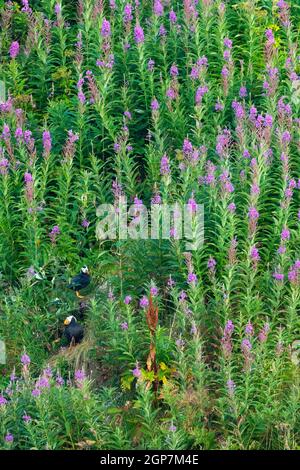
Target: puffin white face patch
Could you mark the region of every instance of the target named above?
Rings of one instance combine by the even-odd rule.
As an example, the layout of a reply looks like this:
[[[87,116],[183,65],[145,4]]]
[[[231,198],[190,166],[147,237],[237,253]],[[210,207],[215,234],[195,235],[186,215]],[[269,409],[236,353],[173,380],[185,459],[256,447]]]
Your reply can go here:
[[[71,323],[72,319],[75,319],[75,321],[77,321],[76,318],[75,317],[71,315],[72,316],[68,316],[65,320],[64,323],[65,325],[69,325]]]
[[[88,272],[88,267],[87,266],[83,266],[81,269],[81,271],[85,274],[89,273]]]

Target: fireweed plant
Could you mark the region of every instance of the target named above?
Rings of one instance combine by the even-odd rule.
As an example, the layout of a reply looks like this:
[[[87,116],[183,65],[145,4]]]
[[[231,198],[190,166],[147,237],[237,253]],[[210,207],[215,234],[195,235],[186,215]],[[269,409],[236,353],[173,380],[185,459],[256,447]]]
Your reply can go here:
[[[297,1],[271,0],[224,1],[214,0],[170,0],[0,1],[0,262],[1,278],[0,337],[6,346],[6,362],[0,366],[0,448],[14,449],[300,449],[299,381],[300,299],[300,55],[299,43],[300,5]],[[137,217],[140,205],[186,203],[192,212],[203,203],[205,224],[204,244],[189,252],[171,227],[170,240],[98,240],[96,236],[96,208],[103,203],[117,204],[122,195],[135,206]],[[64,317],[73,314],[86,329],[83,343],[67,349],[61,342]],[[85,298],[79,301],[65,286],[84,264],[89,267],[92,280]]]

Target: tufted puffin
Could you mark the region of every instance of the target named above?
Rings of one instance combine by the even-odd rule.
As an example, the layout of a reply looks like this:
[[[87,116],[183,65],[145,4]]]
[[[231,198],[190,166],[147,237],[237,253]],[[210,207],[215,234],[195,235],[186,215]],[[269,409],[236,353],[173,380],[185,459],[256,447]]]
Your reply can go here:
[[[83,289],[88,286],[90,282],[90,278],[89,271],[87,266],[83,266],[81,269],[80,274],[72,278],[70,284],[66,287],[75,291],[78,298],[84,298],[84,297],[80,295],[80,290]]]
[[[84,335],[84,331],[82,326],[77,323],[77,319],[73,316],[72,315],[67,317],[64,321],[65,328],[64,331],[64,335],[70,345],[74,345],[80,343],[82,340]]]

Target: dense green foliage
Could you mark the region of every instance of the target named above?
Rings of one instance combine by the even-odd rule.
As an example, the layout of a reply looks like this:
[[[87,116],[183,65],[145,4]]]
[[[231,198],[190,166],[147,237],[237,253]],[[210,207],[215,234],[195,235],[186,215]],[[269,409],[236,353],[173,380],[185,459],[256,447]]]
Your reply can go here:
[[[300,52],[299,43],[300,5],[298,1],[246,0],[154,0],[81,0],[74,8],[75,1],[36,0],[15,2],[0,2],[0,337],[6,344],[6,364],[0,364],[0,449],[300,449],[299,377],[300,303]],[[104,202],[117,205],[122,195],[134,206],[134,221],[139,225],[140,205],[186,203],[193,219],[192,241],[200,242],[195,213],[197,205],[204,204],[204,243],[190,251],[172,228],[169,239],[101,240],[96,237],[97,207]],[[61,340],[64,319],[73,314],[86,330],[83,343],[66,348]],[[90,268],[91,282],[82,301],[65,287],[84,264]]]

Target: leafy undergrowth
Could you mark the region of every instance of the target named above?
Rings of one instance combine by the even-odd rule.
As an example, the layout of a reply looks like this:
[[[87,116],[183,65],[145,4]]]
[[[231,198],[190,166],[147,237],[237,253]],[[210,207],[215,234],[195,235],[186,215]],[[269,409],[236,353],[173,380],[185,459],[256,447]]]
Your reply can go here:
[[[104,1],[92,0],[57,3],[52,0],[1,2],[0,54],[0,337],[6,344],[6,362],[0,365],[0,449],[300,449],[299,379],[300,309],[300,126],[299,5],[295,2],[263,0],[233,1],[206,0]],[[156,206],[156,221],[163,220],[163,204],[185,204],[192,226],[187,240],[180,238],[175,218],[166,237],[159,239],[142,239],[143,206]],[[116,214],[124,197],[133,205],[129,219],[131,234],[136,229],[137,238],[100,240],[97,225],[100,219],[96,209],[101,204],[111,204]],[[72,314],[84,328],[84,341],[71,347],[63,343],[64,319]],[[84,264],[90,269],[91,281],[82,300],[65,286]],[[204,210],[204,244],[196,212],[202,203]]]

